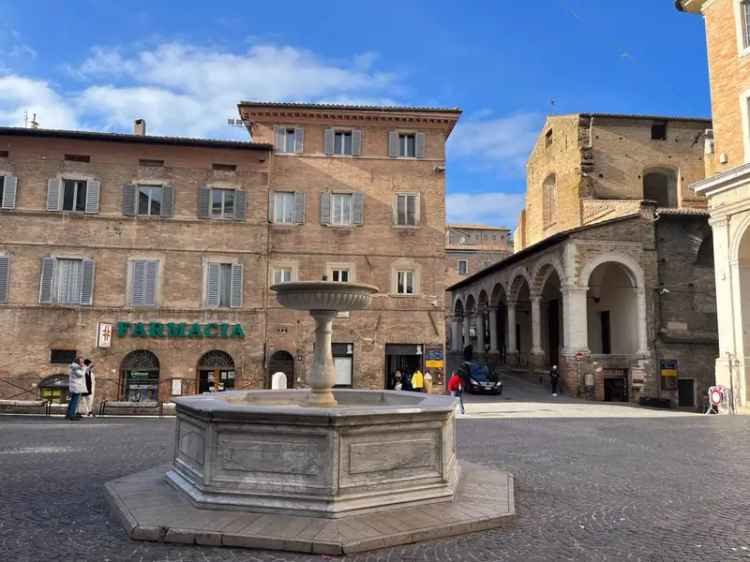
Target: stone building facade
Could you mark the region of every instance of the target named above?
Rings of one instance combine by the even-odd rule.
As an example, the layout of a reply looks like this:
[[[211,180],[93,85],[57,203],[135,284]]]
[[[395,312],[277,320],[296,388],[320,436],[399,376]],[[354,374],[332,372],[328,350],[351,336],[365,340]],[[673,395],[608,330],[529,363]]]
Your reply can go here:
[[[750,335],[748,328],[750,293],[750,202],[750,4],[740,0],[677,0],[676,5],[679,10],[703,15],[706,30],[713,124],[712,138],[707,148],[706,179],[694,183],[691,187],[697,194],[707,197],[713,233],[716,270],[717,301],[720,348],[715,364],[716,382],[728,390],[731,405],[735,411],[750,412]]]
[[[372,309],[337,319],[333,348],[340,385],[382,389],[392,368],[425,368],[426,359],[442,360],[444,335],[444,143],[459,116],[459,110],[242,103],[239,109],[253,136],[253,143],[26,129],[0,129],[0,175],[4,179],[0,217],[0,320],[7,329],[1,332],[0,379],[0,397],[32,398],[44,395],[45,379],[66,373],[71,352],[90,357],[98,368],[99,399],[166,400],[171,396],[221,388],[268,388],[273,372],[285,372],[288,386],[305,386],[312,355],[312,327],[307,316],[280,308],[269,286],[294,280],[358,281],[379,286]],[[112,329],[109,347],[102,347],[98,329]]]
[[[446,229],[445,239],[446,257],[446,279],[449,286],[467,276],[475,273],[503,259],[512,253],[513,249],[510,230],[506,228],[480,225],[447,224]]]
[[[559,363],[567,391],[602,400],[666,399],[675,404],[700,408],[705,388],[714,380],[708,365],[716,353],[716,312],[710,304],[714,295],[713,268],[705,253],[711,241],[703,199],[686,191],[689,180],[702,174],[703,140],[708,121],[587,114],[580,116],[549,119],[530,158],[527,203],[515,236],[517,253],[492,266],[449,287],[451,295],[451,353],[461,354],[467,345],[490,361],[535,372]]]
[[[703,157],[706,131],[711,125],[710,120],[698,119],[589,113],[548,117],[528,160],[526,200],[514,236],[515,250],[520,250],[558,232],[638,212],[640,200],[655,199],[660,207],[678,207],[705,208],[705,199],[689,190],[688,185],[704,177]]]

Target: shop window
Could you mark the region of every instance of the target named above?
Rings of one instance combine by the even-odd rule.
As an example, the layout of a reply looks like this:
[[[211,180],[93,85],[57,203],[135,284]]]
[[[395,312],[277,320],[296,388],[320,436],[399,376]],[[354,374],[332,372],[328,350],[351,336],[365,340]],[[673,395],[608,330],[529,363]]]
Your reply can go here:
[[[212,350],[203,355],[198,362],[198,389],[200,393],[231,390],[235,388],[236,373],[234,360],[228,353],[218,350]]]
[[[159,361],[155,354],[147,350],[136,350],[127,354],[121,363],[122,381],[122,396],[124,400],[135,402],[158,401],[159,397],[160,369]]]
[[[55,349],[50,349],[50,364],[59,364],[70,365],[74,361],[77,356],[77,350]]]
[[[353,343],[332,343],[332,351],[336,376],[335,386],[340,387],[352,387],[353,359]]]

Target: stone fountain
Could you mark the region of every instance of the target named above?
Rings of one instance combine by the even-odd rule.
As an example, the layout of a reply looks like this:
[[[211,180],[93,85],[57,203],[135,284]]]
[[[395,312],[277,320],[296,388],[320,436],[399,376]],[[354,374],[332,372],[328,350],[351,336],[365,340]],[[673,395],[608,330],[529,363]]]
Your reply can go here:
[[[397,391],[337,389],[331,348],[332,325],[338,312],[367,309],[377,288],[368,285],[325,282],[290,282],[273,286],[280,303],[290,309],[308,311],[315,321],[315,348],[308,389],[240,391],[210,393],[176,399],[177,423],[173,464],[107,483],[111,503],[133,539],[227,545],[339,554],[365,550],[501,526],[514,517],[512,477],[506,473],[457,462],[454,399],[449,396]]]

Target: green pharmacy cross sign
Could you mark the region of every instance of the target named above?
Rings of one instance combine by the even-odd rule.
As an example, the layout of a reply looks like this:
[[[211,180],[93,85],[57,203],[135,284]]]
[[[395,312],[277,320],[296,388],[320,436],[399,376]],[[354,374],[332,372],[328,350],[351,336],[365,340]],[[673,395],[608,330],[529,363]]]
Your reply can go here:
[[[118,337],[168,338],[242,338],[246,336],[241,324],[215,323],[200,324],[196,323],[166,323],[156,322],[142,323],[118,322],[116,330]]]

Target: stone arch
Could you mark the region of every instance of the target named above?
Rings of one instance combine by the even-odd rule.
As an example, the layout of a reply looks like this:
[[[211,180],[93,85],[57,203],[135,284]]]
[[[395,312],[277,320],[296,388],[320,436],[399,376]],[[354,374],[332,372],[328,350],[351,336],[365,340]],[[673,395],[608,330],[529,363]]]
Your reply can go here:
[[[555,256],[548,255],[541,258],[536,264],[531,276],[530,291],[535,295],[541,294],[545,283],[552,271],[555,271],[562,285],[565,285],[565,280],[564,269],[559,259]]]
[[[600,265],[607,262],[621,263],[630,276],[634,288],[645,289],[645,276],[642,268],[635,258],[627,254],[616,252],[598,254],[586,263],[579,274],[579,285],[587,288],[592,272]]]
[[[154,369],[158,370],[160,366],[158,357],[152,352],[148,350],[135,350],[128,353],[123,359],[121,363],[121,370],[150,369]]]
[[[487,291],[484,289],[482,289],[479,294],[477,301],[478,310],[486,309],[489,305],[489,299]]]
[[[221,350],[212,350],[203,354],[198,361],[198,369],[213,369],[217,368],[222,369],[235,369],[235,364],[231,355]]]
[[[122,360],[120,366],[120,385],[121,389],[120,394],[125,401],[159,401],[160,365],[158,357],[152,351],[140,349],[129,352]]]
[[[235,379],[236,373],[234,360],[230,354],[221,350],[214,349],[205,353],[199,358],[196,369],[197,377],[197,385],[199,393],[223,390],[230,390],[235,388]]]
[[[511,302],[517,300],[520,291],[525,284],[530,289],[532,284],[527,272],[524,268],[516,268],[511,274],[508,294],[508,298]]]
[[[453,311],[454,309],[454,316],[461,318],[464,316],[464,306],[460,296],[456,298],[454,304]]]
[[[505,286],[499,281],[494,284],[494,285],[490,293],[490,306],[497,306],[502,303],[507,301],[507,292]]]
[[[285,374],[287,378],[287,388],[293,388],[295,384],[295,361],[293,356],[290,352],[283,350],[277,350],[271,355],[268,366],[267,388],[271,388],[271,379],[276,373],[281,372]]]
[[[476,311],[476,300],[473,294],[469,294],[466,298],[466,302],[464,311],[466,316],[473,315]]]
[[[729,261],[739,261],[742,257],[743,243],[750,227],[750,212],[748,212],[739,220],[737,226],[729,232],[734,231],[730,243],[730,250]],[[734,222],[734,218],[733,216],[732,222]],[[730,221],[730,228],[732,224]]]

